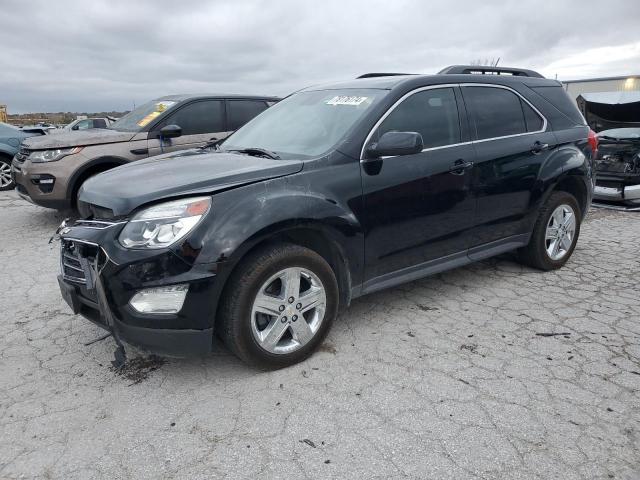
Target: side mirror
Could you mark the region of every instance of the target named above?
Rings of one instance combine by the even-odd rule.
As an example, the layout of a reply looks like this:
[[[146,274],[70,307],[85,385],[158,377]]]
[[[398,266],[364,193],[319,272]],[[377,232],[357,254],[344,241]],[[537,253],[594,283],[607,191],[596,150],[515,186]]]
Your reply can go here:
[[[73,130],[78,130],[79,128],[78,124],[77,124],[73,126],[72,129]]]
[[[421,152],[424,147],[423,139],[420,133],[414,132],[403,132],[391,131],[383,134],[377,142],[372,144],[367,148],[366,153],[367,158],[373,159],[388,156],[399,156],[416,154]]]
[[[159,130],[158,136],[164,138],[171,138],[180,137],[182,134],[182,130],[180,126],[176,125],[167,125]]]

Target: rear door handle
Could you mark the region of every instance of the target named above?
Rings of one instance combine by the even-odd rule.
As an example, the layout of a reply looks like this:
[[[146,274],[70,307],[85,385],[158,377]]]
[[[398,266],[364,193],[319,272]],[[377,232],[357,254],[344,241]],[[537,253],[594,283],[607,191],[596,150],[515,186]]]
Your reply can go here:
[[[540,142],[541,141],[535,141],[531,148],[531,152],[535,154],[539,154],[543,151],[549,150],[550,147],[549,144]]]
[[[449,172],[456,175],[463,175],[465,172],[465,170],[472,168],[474,164],[473,162],[468,162],[463,160],[463,159],[459,159],[454,162],[454,164],[450,167]]]

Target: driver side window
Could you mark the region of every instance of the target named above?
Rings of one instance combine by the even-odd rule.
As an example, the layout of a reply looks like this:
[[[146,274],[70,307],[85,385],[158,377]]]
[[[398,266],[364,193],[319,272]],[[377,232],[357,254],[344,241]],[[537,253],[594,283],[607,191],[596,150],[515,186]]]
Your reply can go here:
[[[424,148],[430,148],[460,143],[461,135],[457,104],[453,88],[438,88],[418,92],[408,97],[389,114],[379,127],[373,138],[378,139],[388,131],[416,132],[421,134],[424,142]]]
[[[174,124],[182,127],[182,136],[210,133],[225,132],[224,119],[224,108],[222,100],[204,100],[191,103],[181,108],[166,119],[160,125],[156,126],[157,131],[164,126]]]
[[[90,119],[84,119],[76,124],[76,130],[82,130],[92,128],[91,121]]]

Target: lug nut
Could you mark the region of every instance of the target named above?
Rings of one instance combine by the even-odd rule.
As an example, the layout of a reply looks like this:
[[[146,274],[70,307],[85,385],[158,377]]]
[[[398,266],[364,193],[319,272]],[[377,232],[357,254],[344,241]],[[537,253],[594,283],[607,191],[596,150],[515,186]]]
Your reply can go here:
[[[287,317],[285,316],[284,316],[281,318],[281,322],[284,323],[288,322],[287,321]]]
[[[281,312],[285,310],[285,306],[284,305],[280,305],[279,310]]]
[[[296,309],[300,310],[302,308],[302,304],[301,303],[297,303],[296,305]]]
[[[289,297],[288,301],[289,303],[293,303],[295,299],[293,298],[295,297]]]
[[[297,321],[298,317],[297,315],[293,315],[292,317],[292,321],[295,322]]]

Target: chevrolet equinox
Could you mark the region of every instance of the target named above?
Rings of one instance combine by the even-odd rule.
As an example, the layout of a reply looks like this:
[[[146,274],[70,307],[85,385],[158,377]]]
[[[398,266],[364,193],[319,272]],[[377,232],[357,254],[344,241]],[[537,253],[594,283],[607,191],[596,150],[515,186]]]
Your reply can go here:
[[[560,269],[571,256],[592,197],[594,183],[586,123],[559,83],[528,70],[453,66],[435,75],[369,74],[352,81],[308,88],[292,95],[254,118],[219,145],[135,162],[88,179],[79,192],[81,219],[61,226],[61,292],[70,307],[111,332],[121,349],[121,340],[161,354],[181,356],[211,352],[215,332],[241,360],[264,367],[279,367],[296,363],[311,354],[323,340],[339,310],[357,297],[516,249],[523,263],[541,270]]]

